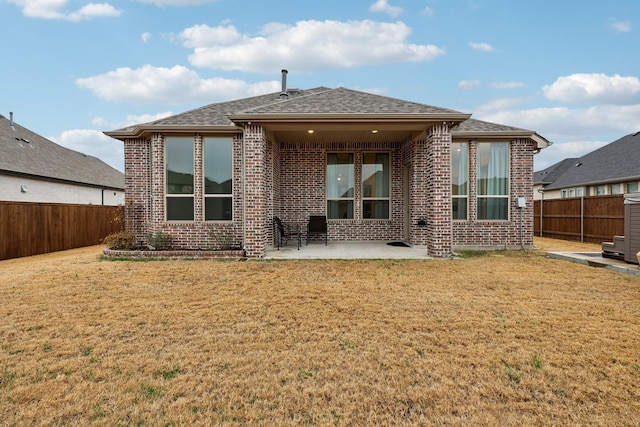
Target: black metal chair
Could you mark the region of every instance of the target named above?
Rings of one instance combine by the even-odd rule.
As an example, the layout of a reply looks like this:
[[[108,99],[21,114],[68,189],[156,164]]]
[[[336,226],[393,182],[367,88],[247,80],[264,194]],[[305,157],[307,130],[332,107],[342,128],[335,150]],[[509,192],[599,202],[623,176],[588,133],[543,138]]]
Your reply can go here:
[[[328,230],[326,216],[310,216],[309,221],[307,227],[306,244],[308,245],[310,239],[316,237],[324,237],[325,245],[327,245],[328,241]]]
[[[291,239],[295,238],[297,242],[297,249],[299,250],[301,246],[301,235],[302,237],[300,226],[296,225],[295,227],[289,226],[285,226],[282,222],[279,217],[274,217],[274,224],[275,234],[277,249],[279,250],[281,246],[286,245],[287,241]]]

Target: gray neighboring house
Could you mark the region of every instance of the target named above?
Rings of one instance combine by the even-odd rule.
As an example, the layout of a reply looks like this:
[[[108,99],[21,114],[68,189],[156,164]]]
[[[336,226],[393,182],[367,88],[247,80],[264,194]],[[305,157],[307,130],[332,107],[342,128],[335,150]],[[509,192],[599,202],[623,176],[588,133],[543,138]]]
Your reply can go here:
[[[567,158],[550,166],[545,169],[534,173],[534,200],[540,200],[544,191],[546,186],[552,184],[569,168],[575,165],[578,159],[576,158]],[[554,198],[548,196],[546,198]]]
[[[623,137],[579,158],[568,158],[534,174],[534,198],[554,199],[576,197],[637,193],[640,176],[640,131]]]
[[[0,114],[0,201],[109,205],[120,205],[124,203],[124,174],[95,157],[86,155],[63,147],[15,123],[12,112],[9,119]]]

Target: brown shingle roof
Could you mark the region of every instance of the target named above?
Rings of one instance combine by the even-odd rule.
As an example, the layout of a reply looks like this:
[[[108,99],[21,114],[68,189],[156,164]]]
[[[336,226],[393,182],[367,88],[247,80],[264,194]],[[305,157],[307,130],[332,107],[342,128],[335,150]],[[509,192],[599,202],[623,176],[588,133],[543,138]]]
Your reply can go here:
[[[382,114],[402,115],[423,114],[462,114],[457,111],[373,94],[348,89],[340,87],[335,89],[317,88],[312,92],[284,100],[276,100],[268,104],[237,112],[237,114],[245,113],[252,114]]]
[[[61,146],[19,125],[0,115],[0,172],[27,175],[42,178],[113,189],[124,189],[124,175],[119,171],[106,164],[100,159],[77,152]]]

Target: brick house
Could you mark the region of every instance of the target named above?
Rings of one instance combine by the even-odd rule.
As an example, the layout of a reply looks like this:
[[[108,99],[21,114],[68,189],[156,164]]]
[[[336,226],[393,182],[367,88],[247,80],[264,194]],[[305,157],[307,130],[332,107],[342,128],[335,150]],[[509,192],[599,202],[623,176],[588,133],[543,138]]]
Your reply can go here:
[[[401,240],[412,245],[427,248],[432,257],[446,257],[460,247],[530,247],[533,243],[533,154],[551,143],[532,131],[470,119],[470,114],[342,88],[286,89],[286,74],[284,70],[282,92],[210,105],[155,121],[104,133],[124,142],[125,162],[126,213],[131,230],[142,240],[147,233],[161,231],[172,235],[176,246],[192,249],[216,248],[229,241],[244,248],[248,257],[261,258],[274,243],[273,218],[278,215],[285,223],[305,225],[310,214],[327,216],[329,241],[380,241]]]

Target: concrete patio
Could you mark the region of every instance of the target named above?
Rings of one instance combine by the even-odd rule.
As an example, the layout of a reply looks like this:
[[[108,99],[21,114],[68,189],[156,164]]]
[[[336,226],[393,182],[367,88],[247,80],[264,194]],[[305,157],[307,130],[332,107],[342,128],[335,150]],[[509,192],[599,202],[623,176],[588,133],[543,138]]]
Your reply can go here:
[[[299,251],[296,244],[290,241],[287,245],[280,248],[271,248],[267,249],[264,259],[278,259],[282,260],[289,259],[432,259],[428,254],[427,249],[423,248],[395,246],[388,245],[387,242],[333,242],[329,241],[327,245],[322,242],[310,242],[307,246],[304,241]]]

